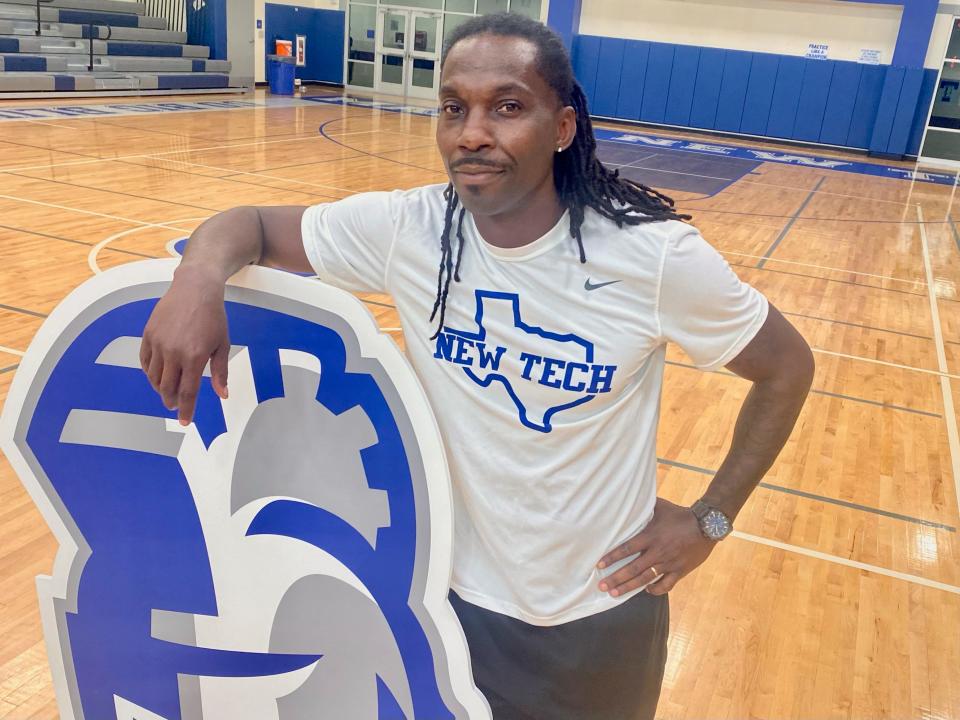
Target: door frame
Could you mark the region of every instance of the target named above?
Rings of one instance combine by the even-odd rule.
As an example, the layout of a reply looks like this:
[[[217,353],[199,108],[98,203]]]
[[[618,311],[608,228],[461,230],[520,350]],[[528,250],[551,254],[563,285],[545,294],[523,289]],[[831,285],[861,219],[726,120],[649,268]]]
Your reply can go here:
[[[377,7],[377,18],[375,30],[374,93],[430,100],[435,100],[437,96],[440,72],[440,58],[443,34],[443,11],[383,4]],[[386,31],[385,22],[388,13],[405,16],[403,50],[385,47],[383,43],[383,36]],[[413,48],[415,40],[416,24],[417,18],[426,18],[436,23],[436,36],[434,51],[418,51]],[[401,93],[396,93],[397,83],[384,84],[382,77],[384,56],[402,57]],[[432,87],[428,89],[413,85],[413,65],[415,60],[426,60],[434,62],[434,74]]]

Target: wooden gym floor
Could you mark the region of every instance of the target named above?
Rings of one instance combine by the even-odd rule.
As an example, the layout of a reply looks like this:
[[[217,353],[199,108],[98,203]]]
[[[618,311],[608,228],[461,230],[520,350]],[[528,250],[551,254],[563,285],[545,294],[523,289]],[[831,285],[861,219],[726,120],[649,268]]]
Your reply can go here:
[[[789,444],[739,518],[736,536],[723,542],[706,565],[680,583],[673,593],[670,651],[659,714],[661,718],[879,718],[960,718],[960,553],[958,503],[960,456],[956,432],[960,402],[960,238],[952,220],[954,187],[765,162],[715,195],[667,190],[745,280],[759,288],[796,324],[815,350],[818,366],[812,393]],[[148,257],[168,257],[167,246],[214,213],[241,204],[313,204],[368,191],[444,181],[429,117],[302,102],[258,109],[0,122],[0,403],[23,353],[46,315],[75,286],[102,269]],[[0,718],[55,718],[57,714],[40,626],[34,576],[50,572],[57,547],[7,461],[0,455]],[[697,498],[722,460],[747,383],[724,372],[701,374],[675,349],[670,349],[658,445],[660,495],[688,505]],[[380,324],[403,344],[389,297],[366,297]]]

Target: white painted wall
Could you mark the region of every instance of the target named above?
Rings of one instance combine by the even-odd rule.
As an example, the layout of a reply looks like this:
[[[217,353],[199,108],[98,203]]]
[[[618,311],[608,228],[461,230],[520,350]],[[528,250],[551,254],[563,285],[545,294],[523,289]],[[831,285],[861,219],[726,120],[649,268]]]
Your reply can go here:
[[[641,0],[583,0],[579,33],[584,34],[803,56],[809,43],[829,44],[828,58],[839,60],[858,60],[861,48],[881,50],[881,63],[890,63],[898,34],[902,9],[897,6],[827,0]]]
[[[264,28],[256,31],[255,44],[255,61],[256,82],[265,82],[265,56],[268,52],[265,47]],[[292,5],[317,9],[338,10],[342,8],[340,0],[270,0],[272,4]],[[265,20],[265,0],[255,0],[256,19]],[[269,48],[269,52],[273,53],[273,48]]]

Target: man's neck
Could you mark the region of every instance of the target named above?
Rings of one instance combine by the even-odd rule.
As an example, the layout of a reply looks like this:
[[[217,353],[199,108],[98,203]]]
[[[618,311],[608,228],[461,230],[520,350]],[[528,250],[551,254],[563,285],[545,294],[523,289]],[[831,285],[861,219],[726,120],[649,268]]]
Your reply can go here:
[[[550,186],[534,192],[513,210],[493,216],[474,216],[476,227],[483,239],[491,245],[503,248],[518,248],[532,243],[550,231],[558,222],[564,211],[550,177]]]

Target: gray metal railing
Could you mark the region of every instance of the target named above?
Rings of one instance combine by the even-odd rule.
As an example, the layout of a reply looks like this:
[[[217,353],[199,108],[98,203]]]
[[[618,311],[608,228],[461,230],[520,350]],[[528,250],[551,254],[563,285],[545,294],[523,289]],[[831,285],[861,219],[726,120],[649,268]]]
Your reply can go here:
[[[186,32],[188,23],[187,0],[145,0],[146,14],[148,16],[164,18],[167,22],[169,31]]]
[[[41,3],[49,3],[54,0],[36,0],[36,22],[37,24],[35,34],[36,36],[40,36],[42,33],[41,16]]]
[[[88,71],[93,72],[94,70],[94,40],[99,39],[109,40],[112,35],[112,28],[109,26],[105,26],[107,29],[107,33],[106,38],[100,38],[99,28],[104,26],[90,24],[86,27],[88,28],[89,58]],[[95,38],[94,27],[98,28]]]

